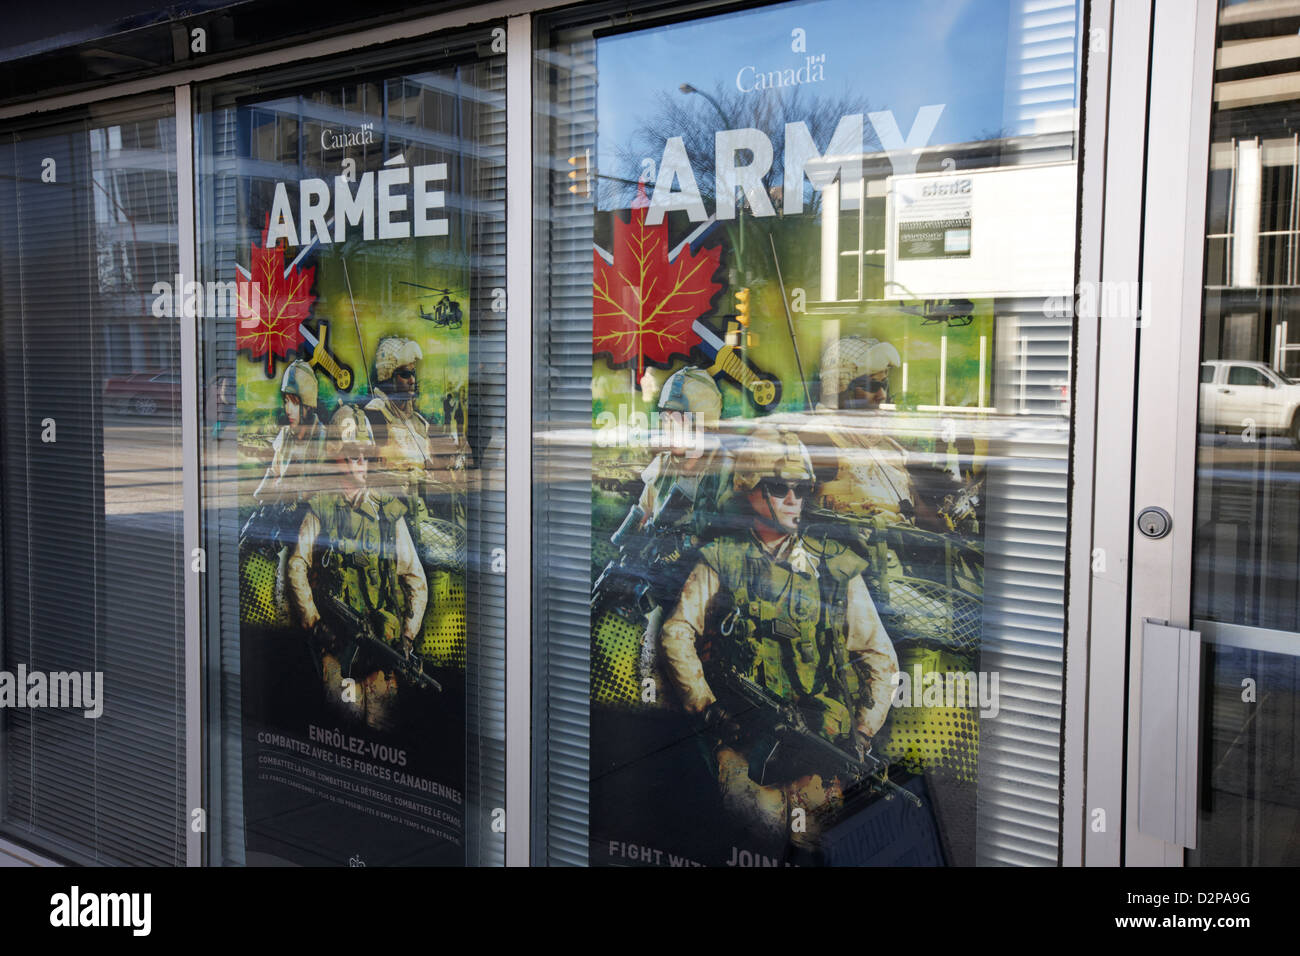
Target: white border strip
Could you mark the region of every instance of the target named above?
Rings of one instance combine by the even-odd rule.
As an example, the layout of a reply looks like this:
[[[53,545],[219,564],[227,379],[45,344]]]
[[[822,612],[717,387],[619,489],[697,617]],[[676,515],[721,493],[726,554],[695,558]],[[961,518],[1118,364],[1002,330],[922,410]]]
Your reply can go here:
[[[194,551],[201,546],[200,445],[198,318],[181,318],[180,325],[181,386],[182,406],[183,565],[185,676],[185,814],[180,823],[186,835],[186,865],[202,866],[204,833],[191,826],[194,810],[204,807],[203,749],[201,576],[192,569]],[[176,167],[178,204],[178,264],[183,283],[197,279],[194,186],[192,90],[187,85],[175,88]]]
[[[1144,204],[1142,324],[1133,481],[1134,511],[1152,505],[1163,506],[1172,516],[1172,533],[1156,541],[1134,533],[1132,516],[1128,522],[1132,545],[1127,759],[1128,765],[1124,863],[1131,866],[1182,866],[1185,848],[1138,830],[1138,788],[1141,751],[1142,624],[1147,619],[1167,621],[1171,627],[1187,628],[1190,616],[1200,349],[1204,292],[1202,276],[1217,3],[1213,0],[1198,0],[1194,5],[1177,0],[1157,0],[1153,30],[1147,182]]]
[[[506,486],[506,801],[507,805],[506,866],[530,865],[531,800],[532,619],[532,369],[533,320],[532,297],[533,256],[532,17],[525,15],[508,19],[506,102],[507,142],[506,229],[507,307]]]
[[[1137,331],[1133,317],[1101,311],[1092,322],[1080,318],[1080,378],[1084,375],[1083,336],[1094,336],[1087,349],[1095,350],[1097,386],[1093,392],[1096,408],[1093,435],[1078,438],[1092,442],[1093,459],[1076,458],[1092,471],[1092,553],[1097,553],[1096,571],[1090,561],[1088,571],[1091,588],[1088,625],[1087,721],[1082,832],[1084,861],[1087,865],[1120,866],[1124,825],[1124,725],[1129,593],[1128,557],[1131,535],[1132,499],[1128,477],[1133,463],[1133,403],[1136,384]],[[1150,0],[1115,4],[1108,42],[1111,66],[1110,87],[1115,93],[1103,118],[1107,131],[1100,271],[1089,276],[1090,265],[1081,278],[1121,284],[1139,282],[1142,229],[1143,167],[1147,133],[1146,96],[1152,11]],[[1097,306],[1104,311],[1112,304],[1103,296]],[[1072,557],[1072,570],[1078,568],[1078,547]]]
[[[1297,643],[1296,633],[1261,627],[1201,620],[1195,620],[1192,628],[1201,633],[1204,644],[1244,649],[1289,657],[1300,657],[1300,647]]]
[[[0,867],[60,867],[64,864],[43,856],[39,852],[6,839],[0,839]]]
[[[1095,312],[1077,316],[1075,339],[1075,363],[1070,394],[1074,423],[1073,448],[1070,467],[1072,482],[1068,556],[1069,578],[1066,626],[1061,834],[1061,863],[1069,867],[1084,863],[1083,834],[1088,822],[1084,798],[1087,723],[1089,623],[1090,619],[1092,526],[1095,482],[1092,468],[1096,447],[1098,321]],[[1081,34],[1081,50],[1087,61],[1083,94],[1086,110],[1081,136],[1080,222],[1078,228],[1080,283],[1096,283],[1100,281],[1105,193],[1105,168],[1110,67],[1108,53],[1111,43],[1091,43],[1092,35],[1107,39],[1111,36],[1110,4],[1104,0],[1093,0],[1089,5],[1088,34]],[[981,336],[980,372],[982,404],[986,342]]]

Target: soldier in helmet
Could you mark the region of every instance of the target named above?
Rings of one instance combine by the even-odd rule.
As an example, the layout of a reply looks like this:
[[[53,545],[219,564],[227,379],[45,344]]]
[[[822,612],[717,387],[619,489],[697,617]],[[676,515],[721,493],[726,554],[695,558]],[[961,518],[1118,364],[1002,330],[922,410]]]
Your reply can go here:
[[[462,386],[458,388],[452,388],[445,392],[442,402],[443,410],[443,432],[449,437],[457,459],[463,463],[469,451],[465,425],[466,387]]]
[[[289,561],[289,577],[296,612],[302,625],[312,633],[328,698],[380,730],[392,728],[397,687],[395,676],[351,640],[333,609],[341,605],[352,615],[367,621],[375,636],[408,656],[413,653],[427,602],[427,583],[406,520],[407,508],[401,500],[371,488],[368,483],[369,461],[376,449],[369,422],[358,408],[344,405],[330,424],[327,452],[339,466],[340,490],[313,495],[300,525],[296,547]],[[356,695],[342,694],[342,681],[349,676],[358,683]]]
[[[722,396],[711,375],[696,366],[685,366],[668,377],[658,391],[660,433],[667,450],[658,453],[642,472],[643,489],[637,504],[633,506],[614,538],[622,551],[609,567],[626,570],[651,583],[650,600],[638,661],[639,678],[660,680],[658,641],[664,614],[679,593],[688,564],[703,535],[709,532],[726,506],[731,494],[731,456],[714,434],[722,409]],[[607,579],[603,574],[595,589],[596,604],[602,600],[601,589]]]
[[[913,524],[933,530],[942,530],[942,522],[923,498],[909,468],[908,453],[888,432],[879,407],[888,397],[890,372],[902,366],[900,356],[892,344],[859,336],[847,336],[831,342],[821,356],[821,399],[817,407],[818,419],[803,433],[813,448],[820,472],[832,475],[821,487],[818,504],[834,512],[860,517],[876,517],[888,524]]]
[[[375,434],[378,447],[378,467],[384,474],[384,481],[399,487],[404,492],[411,492],[418,485],[433,462],[433,451],[429,436],[430,422],[415,408],[418,394],[417,364],[424,356],[415,340],[389,335],[379,341],[375,356],[375,394],[364,408]]]
[[[377,447],[376,475],[372,477],[373,485],[405,501],[421,558],[431,567],[451,567],[459,562],[458,556],[445,553],[446,530],[436,521],[451,522],[463,527],[464,516],[459,484],[450,482],[455,472],[437,466],[455,462],[454,454],[436,455],[429,422],[415,407],[419,389],[416,364],[424,357],[418,343],[408,338],[390,336],[380,339],[375,356],[375,395],[363,408],[373,430]]]
[[[310,480],[318,470],[325,434],[318,417],[318,384],[311,366],[303,360],[296,360],[286,368],[280,384],[283,413],[288,422],[279,431],[272,443],[272,459],[261,482],[253,494],[258,504],[296,505],[310,490]]]
[[[308,363],[298,360],[287,366],[280,383],[283,412],[287,422],[279,431],[272,443],[272,458],[253,496],[260,508],[244,532],[262,539],[248,544],[269,545],[278,551],[278,565],[275,586],[276,604],[284,608],[288,554],[308,497],[318,489],[324,451],[325,431],[318,417],[318,388],[315,374]]]
[[[662,629],[663,657],[671,684],[686,711],[700,719],[709,741],[724,806],[753,832],[813,850],[826,817],[842,802],[842,783],[819,757],[795,749],[783,761],[764,763],[761,739],[738,719],[747,706],[731,691],[737,675],[799,709],[809,728],[847,752],[866,753],[888,715],[898,659],[850,551],[827,563],[807,549],[800,533],[802,509],[814,492],[814,472],[807,450],[791,429],[764,424],[755,430],[736,458],[733,482],[738,507],[748,526],[705,543],[684,585],[678,603]],[[807,831],[790,827],[795,809],[805,810]]]
[[[669,376],[660,389],[657,403],[661,433],[668,448],[654,457],[642,474],[643,490],[638,503],[647,522],[654,520],[675,491],[686,495],[694,511],[699,510],[705,518],[720,511],[730,494],[731,458],[714,434],[722,412],[722,395],[710,374],[697,366],[685,366]]]

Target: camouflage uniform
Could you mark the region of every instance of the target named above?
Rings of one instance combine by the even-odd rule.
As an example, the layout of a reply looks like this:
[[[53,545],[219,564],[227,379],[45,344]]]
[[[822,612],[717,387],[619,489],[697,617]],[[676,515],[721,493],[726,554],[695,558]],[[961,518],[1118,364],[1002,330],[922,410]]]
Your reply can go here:
[[[833,476],[821,484],[818,505],[838,513],[861,517],[878,516],[888,524],[911,522],[918,499],[916,485],[908,469],[908,452],[887,433],[887,420],[880,412],[840,410],[840,398],[854,380],[883,373],[902,364],[897,351],[891,344],[857,336],[848,336],[829,343],[821,358],[821,401],[817,406],[815,419],[805,428],[804,441],[814,448],[814,458],[828,457],[826,464],[834,469]]]
[[[372,485],[402,500],[407,508],[408,518],[421,560],[431,569],[460,568],[463,564],[459,534],[446,524],[464,527],[464,496],[458,488],[435,478],[432,472],[435,457],[429,422],[417,409],[413,394],[407,401],[397,401],[380,388],[363,408],[376,437],[378,473],[372,477]],[[391,337],[380,340],[375,359],[376,383],[382,385],[390,381],[398,367],[412,365],[423,357],[417,343],[408,339]]]
[[[642,472],[643,489],[637,505],[643,514],[642,527],[652,527],[658,536],[675,537],[675,555],[688,556],[726,507],[731,493],[733,457],[710,433],[715,428],[722,409],[722,396],[711,376],[699,367],[686,366],[669,376],[660,390],[657,409],[661,412],[693,415],[694,447],[659,452]],[[643,638],[639,666],[640,680],[652,679],[658,687],[664,679],[659,662],[659,636],[665,609],[657,604],[649,614]],[[683,560],[679,557],[667,584],[680,586]]]
[[[826,563],[811,553],[796,532],[765,541],[752,527],[746,534],[727,534],[704,546],[662,631],[663,655],[671,684],[687,713],[708,718],[719,698],[717,675],[728,669],[800,708],[810,728],[841,747],[871,740],[888,717],[897,658],[861,576],[862,566],[844,558]],[[753,739],[723,741],[713,756],[725,806],[749,826],[770,837],[814,845],[820,834],[819,817],[839,806],[840,782],[809,762],[787,769],[775,779],[754,780],[751,766]],[[811,482],[813,472],[805,450],[790,431],[760,428],[753,438],[785,444],[775,461],[762,461],[763,451],[737,456],[735,484],[737,492],[748,492],[762,476]],[[798,807],[808,812],[807,833],[791,832],[791,814]]]
[[[326,432],[316,415],[318,394],[315,374],[307,363],[300,360],[288,365],[281,381],[280,393],[297,397],[303,415],[309,410],[312,417],[303,437],[299,438],[293,425],[285,425],[280,429],[272,443],[272,457],[264,475],[253,495],[255,501],[264,508],[265,520],[260,532],[283,542],[277,550],[274,590],[275,607],[284,609],[287,601],[287,563],[292,544],[292,536],[301,521],[307,498],[321,487]]]
[[[294,553],[289,562],[289,578],[296,608],[303,626],[313,630],[323,619],[316,593],[331,594],[370,622],[377,636],[399,649],[411,650],[419,633],[427,601],[427,584],[405,519],[407,507],[399,500],[361,485],[341,491],[314,495],[302,520]],[[322,655],[322,675],[330,699],[355,704],[353,710],[377,727],[389,727],[396,684],[393,675],[362,662],[351,668],[337,656],[338,647],[324,647]],[[335,457],[362,454],[373,449],[365,418],[344,407],[331,424],[331,447]],[[355,701],[347,701],[341,690],[343,677],[356,676],[361,689]]]

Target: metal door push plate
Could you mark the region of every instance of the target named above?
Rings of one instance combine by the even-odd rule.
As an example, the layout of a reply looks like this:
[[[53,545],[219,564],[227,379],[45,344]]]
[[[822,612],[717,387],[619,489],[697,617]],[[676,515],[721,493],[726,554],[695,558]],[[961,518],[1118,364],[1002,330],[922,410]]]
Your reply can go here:
[[[1137,524],[1139,531],[1145,536],[1151,539],[1160,539],[1168,534],[1172,526],[1172,519],[1168,512],[1158,506],[1150,506],[1143,509],[1138,515]]]

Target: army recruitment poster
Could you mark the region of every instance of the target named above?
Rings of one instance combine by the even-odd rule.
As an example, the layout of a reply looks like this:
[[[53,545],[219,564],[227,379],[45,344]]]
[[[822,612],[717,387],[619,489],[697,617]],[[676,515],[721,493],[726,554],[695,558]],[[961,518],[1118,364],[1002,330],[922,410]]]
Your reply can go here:
[[[354,110],[299,110],[293,97],[234,110],[240,135],[254,160],[276,154],[285,122],[294,123],[306,157],[272,167],[290,172],[276,178],[239,177],[242,226],[229,269],[239,289],[237,392],[240,483],[240,612],[244,821],[247,852],[309,865],[464,864],[465,472],[470,452],[465,429],[470,325],[468,243],[461,167],[445,139],[423,134],[419,121],[386,130],[373,105],[403,88],[399,77],[301,97],[309,107],[340,95]]]
[[[963,269],[985,268],[990,238],[975,214],[1003,112],[1005,5],[984,3],[961,34],[989,56],[928,48],[920,7],[878,4],[870,9],[897,22],[862,22],[859,4],[832,0],[598,36],[598,129],[589,181],[597,211],[593,265],[593,416],[590,860],[601,865],[915,865],[973,863],[981,723],[996,714],[996,689],[981,668],[986,438],[982,423],[992,403],[996,320],[992,297],[962,295]],[[918,146],[980,143],[932,156],[918,167]]]

